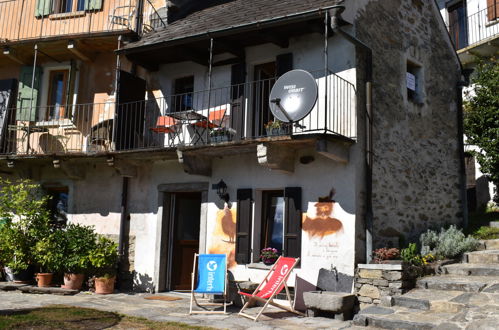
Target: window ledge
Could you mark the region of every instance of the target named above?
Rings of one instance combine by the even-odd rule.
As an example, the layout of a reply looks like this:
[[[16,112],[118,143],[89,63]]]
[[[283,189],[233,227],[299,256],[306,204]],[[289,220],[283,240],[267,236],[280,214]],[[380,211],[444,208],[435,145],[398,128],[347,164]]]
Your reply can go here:
[[[269,270],[271,269],[273,265],[266,265],[263,263],[251,263],[247,265],[248,268],[257,269]]]
[[[495,20],[487,22],[485,25],[485,27],[489,27],[495,25],[499,23],[499,19],[495,19]]]
[[[52,20],[66,19],[71,18],[82,17],[86,15],[86,11],[78,11],[74,12],[69,12],[65,13],[51,14],[49,15],[49,19]]]

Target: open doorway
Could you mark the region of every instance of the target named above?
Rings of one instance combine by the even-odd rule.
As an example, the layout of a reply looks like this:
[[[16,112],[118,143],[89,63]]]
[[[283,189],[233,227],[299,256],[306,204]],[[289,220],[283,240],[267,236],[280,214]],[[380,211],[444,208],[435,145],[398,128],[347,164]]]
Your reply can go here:
[[[276,80],[276,62],[268,62],[270,63],[259,64],[254,67],[253,100],[254,108],[252,122],[252,132],[254,137],[259,137],[265,135],[265,126],[269,121],[273,120],[273,116],[270,111],[269,102],[270,93]]]

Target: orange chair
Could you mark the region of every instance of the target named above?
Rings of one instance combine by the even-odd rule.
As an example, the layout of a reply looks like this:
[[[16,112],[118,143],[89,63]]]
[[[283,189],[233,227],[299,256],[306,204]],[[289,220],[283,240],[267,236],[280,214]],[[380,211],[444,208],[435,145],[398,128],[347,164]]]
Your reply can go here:
[[[158,133],[165,133],[169,135],[170,146],[173,146],[175,142],[175,138],[180,136],[181,128],[180,124],[173,117],[167,116],[159,116],[156,123],[155,127],[150,128],[151,131]]]
[[[220,110],[215,110],[210,112],[207,119],[203,120],[193,123],[193,125],[202,128],[210,128],[210,129],[222,126],[223,121],[225,117],[226,111],[226,109],[222,109]]]

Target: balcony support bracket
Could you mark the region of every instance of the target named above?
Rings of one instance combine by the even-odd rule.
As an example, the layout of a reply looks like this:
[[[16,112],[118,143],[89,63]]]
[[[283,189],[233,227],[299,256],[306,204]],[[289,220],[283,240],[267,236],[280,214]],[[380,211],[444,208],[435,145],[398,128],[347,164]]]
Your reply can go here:
[[[74,54],[77,58],[85,62],[91,62],[92,60],[90,57],[83,53],[83,51],[77,47],[77,45],[76,41],[72,40],[71,39],[68,43],[67,47],[70,52]]]
[[[9,58],[11,60],[19,64],[24,65],[28,65],[28,63],[19,57],[16,51],[13,49],[9,47],[5,47],[3,50],[3,54]]]
[[[108,165],[114,167],[118,174],[123,177],[127,177],[131,178],[137,176],[137,166],[127,161],[121,160],[114,160],[113,158],[113,162],[110,162],[109,159],[107,161]]]
[[[332,142],[325,139],[320,139],[316,141],[316,152],[330,159],[344,164],[348,163],[349,159],[349,148],[346,144],[339,142]]]
[[[75,180],[84,180],[85,178],[85,172],[84,167],[79,166],[75,163],[66,161],[55,160],[53,162],[54,168],[60,169],[64,174],[64,175],[70,179]],[[57,167],[56,165],[56,161],[57,161]]]
[[[295,151],[292,147],[284,145],[278,144],[266,143],[262,143],[257,146],[257,153],[258,163],[263,166],[273,170],[279,171],[285,173],[290,174],[294,172],[295,155]]]
[[[206,156],[196,155],[197,154],[183,152],[182,150],[177,150],[177,154],[179,162],[182,165],[185,172],[192,175],[196,175],[211,176],[212,170],[212,163],[210,158]]]

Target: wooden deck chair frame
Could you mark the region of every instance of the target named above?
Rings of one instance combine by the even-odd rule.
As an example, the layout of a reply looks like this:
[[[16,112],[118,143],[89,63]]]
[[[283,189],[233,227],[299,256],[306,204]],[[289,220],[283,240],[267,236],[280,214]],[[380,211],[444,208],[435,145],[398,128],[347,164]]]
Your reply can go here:
[[[198,256],[201,255],[196,253],[194,256],[193,270],[191,276],[191,295],[189,315],[194,314],[226,314],[226,309],[229,304],[227,302],[228,277],[227,272],[228,274],[228,257],[226,254],[225,262],[226,266],[225,271],[225,276],[224,291],[223,295],[224,303],[220,303],[200,302],[203,301],[209,301],[209,298],[196,298],[194,290],[195,283],[196,267]],[[219,307],[223,306],[223,311],[209,310],[205,308],[207,306]],[[203,309],[202,311],[193,310],[193,304]]]
[[[290,295],[289,289],[286,282],[292,271],[296,266],[299,262],[300,258],[296,258],[295,261],[290,270],[286,275],[276,287],[268,299],[261,298],[256,295],[260,290],[264,284],[266,284],[269,278],[275,269],[278,263],[282,257],[281,255],[274,264],[264,279],[254,291],[251,296],[247,296],[248,300],[244,305],[238,314],[242,316],[253,320],[256,322],[261,315],[268,306],[271,305],[296,314],[303,316],[305,316],[305,314],[294,309],[294,303]],[[286,293],[287,299],[290,305],[290,307],[279,304],[273,301],[273,300],[278,293],[280,287],[283,283]],[[264,305],[261,309],[256,316],[253,316],[242,312],[247,308],[247,307],[255,301],[255,300],[264,303]]]

